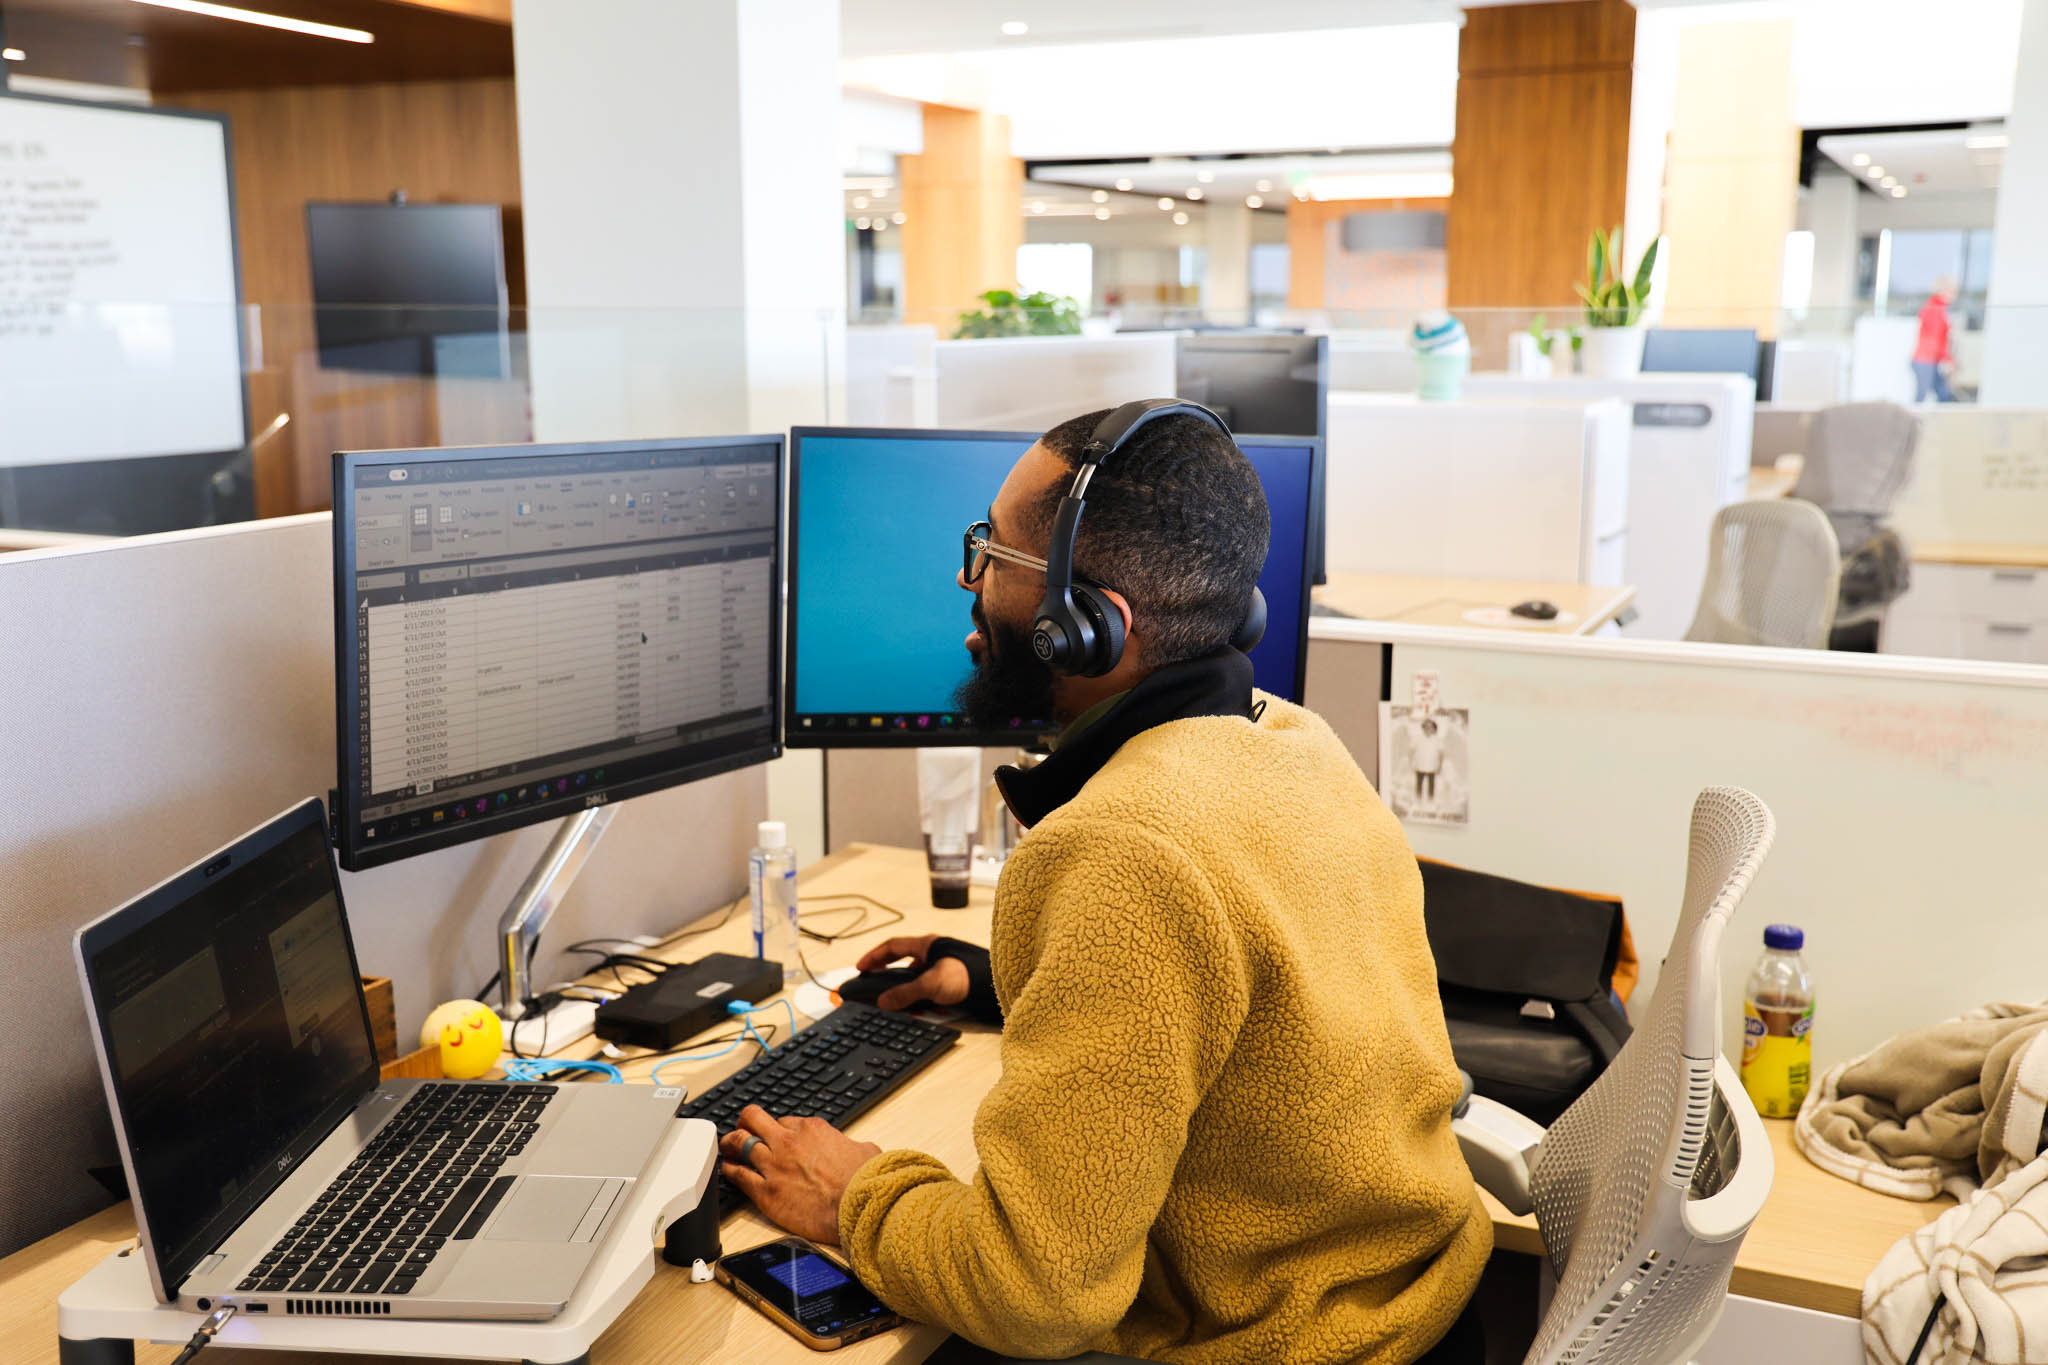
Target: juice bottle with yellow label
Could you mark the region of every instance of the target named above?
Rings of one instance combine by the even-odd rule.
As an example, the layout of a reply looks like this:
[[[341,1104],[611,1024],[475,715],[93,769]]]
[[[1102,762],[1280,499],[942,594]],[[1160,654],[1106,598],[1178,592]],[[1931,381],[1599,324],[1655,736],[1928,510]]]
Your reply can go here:
[[[1804,938],[1802,929],[1782,924],[1768,926],[1764,932],[1765,951],[1745,984],[1744,1038],[1740,1069],[1742,1081],[1759,1113],[1766,1117],[1795,1117],[1809,1089],[1811,1066],[1813,995],[1809,973],[1801,955]]]

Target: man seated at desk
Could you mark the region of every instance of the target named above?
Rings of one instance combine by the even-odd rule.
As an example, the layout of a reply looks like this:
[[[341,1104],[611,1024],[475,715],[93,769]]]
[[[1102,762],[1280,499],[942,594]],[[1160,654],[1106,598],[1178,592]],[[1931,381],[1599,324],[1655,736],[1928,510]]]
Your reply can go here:
[[[1479,1361],[1478,1325],[1464,1310],[1490,1249],[1491,1229],[1449,1125],[1459,1089],[1424,931],[1418,866],[1402,832],[1332,731],[1315,714],[1253,691],[1250,661],[1229,644],[1243,626],[1269,541],[1269,518],[1255,469],[1223,432],[1193,413],[1154,417],[1103,463],[1086,490],[1073,567],[1123,624],[1121,657],[1099,677],[1052,671],[1031,644],[1057,513],[1107,412],[1058,425],[1020,458],[969,543],[960,582],[972,594],[974,670],[960,703],[977,721],[1044,713],[1065,726],[1049,760],[998,778],[1027,834],[1009,860],[995,897],[992,953],[981,963],[931,956],[931,939],[896,939],[867,955],[863,967],[906,956],[931,969],[885,1004],[967,1002],[977,974],[1003,1025],[1000,1078],[975,1117],[979,1169],[964,1183],[932,1157],[855,1142],[824,1123],[747,1110],[724,1144],[725,1171],[767,1216],[813,1241],[841,1244],[861,1279],[894,1309],[1004,1353],[1054,1357],[1092,1349],[1169,1361]]]

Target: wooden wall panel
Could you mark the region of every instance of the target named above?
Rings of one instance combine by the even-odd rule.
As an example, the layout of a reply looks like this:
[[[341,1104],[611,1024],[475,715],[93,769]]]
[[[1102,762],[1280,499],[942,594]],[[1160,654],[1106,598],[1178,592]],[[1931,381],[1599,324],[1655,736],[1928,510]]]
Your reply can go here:
[[[1451,203],[1446,226],[1449,306],[1463,313],[1480,365],[1500,363],[1506,333],[1524,326],[1527,318],[1489,317],[1479,309],[1576,309],[1573,284],[1583,277],[1589,234],[1621,223],[1625,207],[1635,11],[1623,0],[1570,0],[1570,2],[1469,9],[1461,36]]]
[[[898,158],[902,208],[907,220],[902,227],[905,320],[936,325],[947,335],[958,312],[975,305],[976,296],[990,289],[1016,287],[1016,254],[1024,235],[1021,207],[1023,163],[1010,155],[1010,126],[1007,116],[928,103],[923,110],[923,153]]]
[[[244,300],[260,308],[264,370],[250,379],[251,431],[260,432],[281,412],[290,411],[292,422],[256,452],[257,512],[265,516],[323,509],[329,501],[329,456],[332,450],[432,444],[437,438],[431,380],[323,372],[313,362],[312,302],[304,207],[313,200],[379,200],[401,187],[417,202],[495,202],[506,206],[514,304],[523,303],[523,264],[518,246],[519,162],[513,82],[494,80],[225,91],[163,97],[160,102],[227,114],[231,118]]]

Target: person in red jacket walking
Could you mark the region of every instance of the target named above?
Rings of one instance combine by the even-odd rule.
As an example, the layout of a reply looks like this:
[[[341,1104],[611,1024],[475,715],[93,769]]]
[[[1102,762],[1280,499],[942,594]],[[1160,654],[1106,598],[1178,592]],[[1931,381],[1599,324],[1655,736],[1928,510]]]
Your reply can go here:
[[[1948,382],[1948,375],[1954,368],[1954,359],[1950,344],[1950,322],[1948,311],[1956,292],[1956,283],[1952,277],[1942,276],[1935,281],[1933,293],[1918,315],[1918,337],[1912,363],[1915,379],[1915,402],[1926,402],[1931,393],[1938,402],[1947,403],[1955,401]]]

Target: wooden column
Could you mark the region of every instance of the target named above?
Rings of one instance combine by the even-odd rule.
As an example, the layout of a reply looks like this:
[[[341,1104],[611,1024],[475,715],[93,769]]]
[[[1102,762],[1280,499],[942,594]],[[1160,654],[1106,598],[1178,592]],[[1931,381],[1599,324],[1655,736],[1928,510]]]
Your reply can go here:
[[[986,290],[1016,288],[1016,253],[1023,240],[1021,209],[1023,162],[1011,156],[1008,116],[928,103],[923,110],[923,152],[898,158],[902,209],[907,218],[901,228],[906,322],[935,324],[947,336],[959,311],[974,307],[977,296]]]
[[[1573,285],[1584,276],[1589,234],[1621,223],[1624,214],[1635,23],[1634,8],[1624,0],[1571,1],[1468,9],[1461,35],[1451,198],[1446,227],[1449,308],[1461,314],[1475,343],[1475,364],[1491,368],[1504,364],[1506,334],[1526,325],[1529,311],[1547,310],[1557,322],[1578,309]],[[1521,309],[1520,318],[1490,317],[1484,309]],[[1644,244],[1629,243],[1630,261]]]
[[[1677,87],[1666,169],[1664,226],[1668,262],[1662,321],[1673,327],[1752,327],[1765,337],[1775,336],[1786,238],[1794,226],[1801,140],[1793,108],[1793,20],[1787,19],[1691,23],[1679,39]]]

